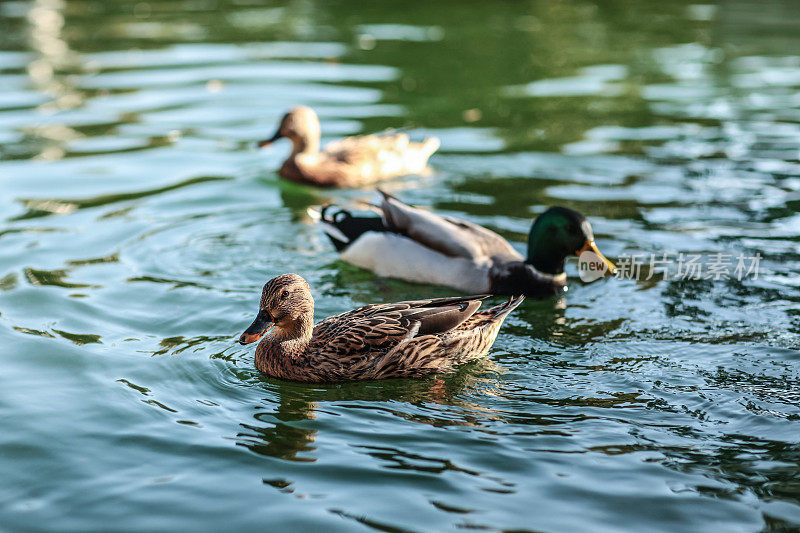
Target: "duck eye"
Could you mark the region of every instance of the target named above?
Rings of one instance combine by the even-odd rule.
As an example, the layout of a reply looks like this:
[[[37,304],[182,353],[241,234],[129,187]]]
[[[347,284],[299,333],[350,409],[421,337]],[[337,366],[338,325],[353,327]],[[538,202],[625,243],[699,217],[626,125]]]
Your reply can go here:
[[[289,293],[287,290],[285,290],[281,293],[280,298],[282,299],[286,299],[288,297]]]

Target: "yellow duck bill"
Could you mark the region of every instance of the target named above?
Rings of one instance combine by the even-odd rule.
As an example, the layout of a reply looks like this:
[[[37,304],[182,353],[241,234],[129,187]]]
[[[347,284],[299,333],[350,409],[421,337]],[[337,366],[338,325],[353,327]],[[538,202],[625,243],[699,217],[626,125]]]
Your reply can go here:
[[[604,263],[607,268],[606,273],[609,275],[613,275],[617,272],[617,267],[608,259],[600,252],[596,245],[594,240],[587,240],[582,248],[576,252],[576,255],[580,257],[581,254],[588,251],[593,253]]]

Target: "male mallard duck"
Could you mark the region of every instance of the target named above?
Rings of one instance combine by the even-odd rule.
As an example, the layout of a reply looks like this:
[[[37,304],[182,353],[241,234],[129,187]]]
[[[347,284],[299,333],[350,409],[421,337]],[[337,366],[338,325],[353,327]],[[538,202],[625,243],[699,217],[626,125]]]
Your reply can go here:
[[[320,125],[316,113],[309,107],[302,106],[291,109],[282,119],[279,128],[273,137],[258,143],[261,148],[283,137],[288,138],[293,145],[291,154],[279,169],[279,174],[289,180],[324,187],[356,187],[403,175],[419,173],[423,171],[431,154],[437,150],[440,144],[437,138],[431,137],[420,143],[411,143],[405,133],[398,133],[349,137],[329,144],[320,152]]]
[[[543,298],[560,293],[566,285],[565,258],[591,250],[608,273],[615,273],[616,267],[600,253],[595,244],[591,225],[579,212],[563,207],[552,207],[537,217],[529,233],[527,259],[518,253],[508,242],[496,233],[470,222],[447,216],[442,216],[407,205],[380,190],[383,198],[380,208],[382,216],[356,216],[344,209],[327,205],[316,215],[344,261],[372,271],[381,276],[452,287],[469,293],[520,294]]]
[[[486,354],[493,343],[505,317],[525,299],[521,296],[483,312],[476,313],[481,301],[489,295],[447,298],[369,305],[325,319],[313,326],[314,302],[308,283],[298,274],[284,274],[270,280],[263,289],[258,313],[253,323],[240,337],[240,344],[248,344],[261,339],[255,354],[255,364],[259,371],[277,378],[307,382],[329,382],[398,377],[413,377],[452,371],[454,366],[472,361]]]

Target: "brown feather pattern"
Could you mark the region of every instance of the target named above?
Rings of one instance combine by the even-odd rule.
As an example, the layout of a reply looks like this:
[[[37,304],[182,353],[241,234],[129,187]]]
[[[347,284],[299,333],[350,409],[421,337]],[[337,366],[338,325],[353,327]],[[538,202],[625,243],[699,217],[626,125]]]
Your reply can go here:
[[[452,371],[455,366],[472,361],[485,355],[493,343],[505,316],[522,302],[523,297],[512,298],[507,302],[482,312],[476,312],[486,295],[446,298],[368,305],[325,319],[312,328],[313,303],[307,283],[296,274],[286,274],[267,283],[262,294],[261,308],[276,317],[276,326],[261,341],[256,349],[255,364],[265,374],[284,379],[308,382],[330,382],[399,377],[415,377]],[[284,304],[279,299],[282,291],[291,291]],[[301,314],[293,314],[289,308],[303,309]]]

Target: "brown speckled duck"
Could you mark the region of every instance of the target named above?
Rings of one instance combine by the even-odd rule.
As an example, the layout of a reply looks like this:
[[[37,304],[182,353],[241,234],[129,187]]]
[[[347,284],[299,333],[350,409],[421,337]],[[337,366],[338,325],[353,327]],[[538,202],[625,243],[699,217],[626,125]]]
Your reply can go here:
[[[292,153],[279,169],[279,174],[288,180],[323,187],[357,187],[394,177],[422,172],[426,167],[429,158],[440,146],[438,138],[431,137],[420,143],[411,143],[405,133],[390,133],[349,137],[329,144],[320,152],[320,125],[316,113],[309,107],[301,106],[292,109],[284,116],[274,137],[258,142],[259,147],[267,146],[281,138],[288,138],[292,143]]]
[[[521,296],[482,312],[476,312],[486,295],[447,298],[369,305],[330,317],[313,325],[314,303],[308,283],[298,274],[284,274],[270,280],[263,288],[258,315],[238,341],[242,344],[249,344],[261,339],[255,354],[255,364],[259,371],[274,377],[301,382],[333,382],[400,377],[415,377],[452,371],[456,365],[467,363],[485,355],[491,347],[506,316],[523,301]]]

